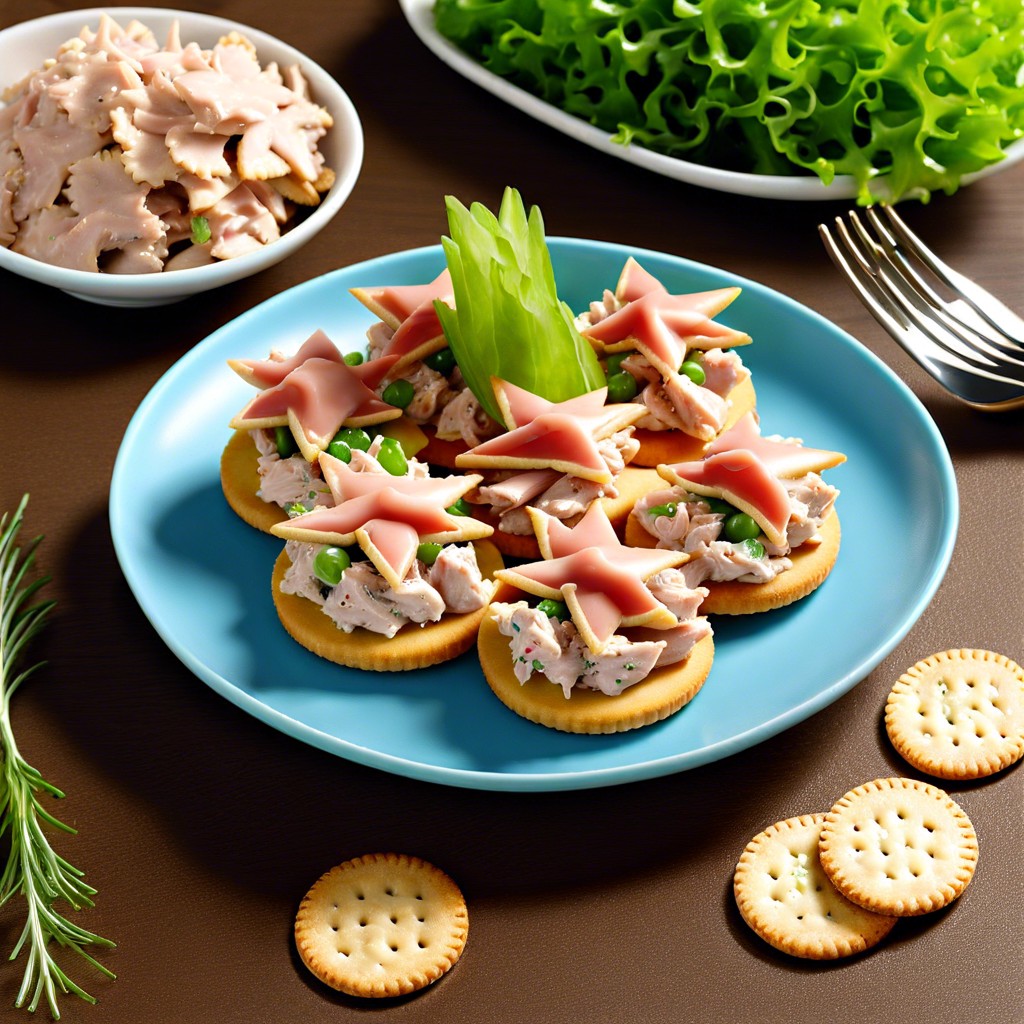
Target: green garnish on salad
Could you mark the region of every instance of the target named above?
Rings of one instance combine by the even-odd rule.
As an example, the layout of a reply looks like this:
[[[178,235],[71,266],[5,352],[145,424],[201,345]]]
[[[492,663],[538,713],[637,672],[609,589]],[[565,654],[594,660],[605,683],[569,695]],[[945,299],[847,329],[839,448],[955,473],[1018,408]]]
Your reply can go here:
[[[455,310],[441,302],[434,303],[448,343],[464,379],[486,412],[499,423],[503,420],[493,393],[491,377],[497,377],[553,401],[562,401],[604,386],[605,378],[593,349],[577,331],[571,309],[558,298],[541,212],[535,205],[527,214],[518,190],[506,187],[497,217],[481,203],[473,203],[468,209],[454,197],[446,197],[450,236],[441,239],[454,289]]]
[[[611,134],[614,140],[716,168],[762,174],[817,174],[827,185],[838,174],[856,179],[862,204],[872,200],[872,181],[887,174],[884,198],[927,197],[934,190],[955,191],[963,176],[1001,161],[1007,145],[1024,135],[1024,6],[1017,0],[603,0],[435,0],[437,31],[494,73]]]

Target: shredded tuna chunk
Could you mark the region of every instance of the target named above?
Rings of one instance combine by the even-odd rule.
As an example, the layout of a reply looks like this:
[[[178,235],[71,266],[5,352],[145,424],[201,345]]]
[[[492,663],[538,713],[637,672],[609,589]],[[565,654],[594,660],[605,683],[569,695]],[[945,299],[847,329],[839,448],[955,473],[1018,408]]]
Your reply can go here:
[[[472,391],[463,384],[460,374],[457,381],[449,381],[449,392],[436,420],[436,433],[439,438],[450,440],[461,440],[469,447],[474,447],[499,431],[500,427],[485,411]]]
[[[839,492],[813,472],[798,479],[782,481],[790,498],[791,510],[784,545],[774,545],[762,534],[758,539],[765,552],[761,557],[753,556],[745,545],[732,543],[721,537],[723,515],[711,512],[707,503],[677,487],[648,493],[635,506],[634,515],[647,532],[656,539],[658,547],[690,553],[690,560],[679,569],[688,586],[695,587],[706,581],[766,582],[793,565],[788,556],[795,548],[817,541],[820,527],[831,511]],[[650,509],[675,505],[675,515],[652,515]]]
[[[685,375],[677,373],[645,387],[635,399],[647,408],[648,414],[636,423],[639,428],[655,430],[676,429],[701,440],[710,441],[719,433],[724,425],[729,407],[726,399],[705,387],[697,385]]]
[[[506,534],[532,536],[533,527],[527,507],[534,507],[561,520],[571,520],[583,514],[594,500],[604,497],[614,498],[619,495],[614,479],[635,455],[639,447],[630,430],[622,430],[599,442],[598,449],[613,476],[612,482],[603,484],[572,475],[562,475],[553,471],[543,470],[510,477],[479,489],[477,501],[488,504],[493,496],[497,501],[493,509],[499,513],[498,528]]]
[[[404,625],[438,621],[446,612],[458,614],[479,610],[489,601],[491,586],[483,580],[472,545],[449,545],[444,547],[433,566],[428,567],[420,560],[415,561],[398,588],[394,588],[368,560],[355,561],[345,569],[339,582],[333,587],[324,584],[314,573],[314,561],[321,545],[288,540],[285,551],[290,563],[281,582],[281,591],[313,601],[345,633],[361,628],[392,638]]]
[[[678,570],[666,570],[652,578],[647,585],[660,601],[663,594],[673,605],[665,604],[677,615],[677,624],[666,629],[636,628],[628,630],[628,635],[614,634],[597,653],[590,649],[579,634],[571,619],[560,620],[547,615],[524,600],[511,603],[495,602],[489,611],[500,633],[508,637],[514,675],[523,684],[538,672],[563,689],[564,698],[569,699],[573,688],[592,689],[613,696],[642,681],[656,668],[685,661],[698,641],[713,633],[707,619],[696,615],[697,607],[707,593],[706,589],[691,590]]]

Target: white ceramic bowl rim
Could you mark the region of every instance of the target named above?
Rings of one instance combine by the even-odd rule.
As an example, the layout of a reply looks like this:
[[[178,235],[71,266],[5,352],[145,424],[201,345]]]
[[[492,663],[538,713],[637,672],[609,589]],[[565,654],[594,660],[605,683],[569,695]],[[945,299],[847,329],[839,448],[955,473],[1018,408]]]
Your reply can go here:
[[[86,298],[105,299],[129,298],[133,302],[167,300],[223,286],[276,264],[307,242],[338,212],[350,194],[361,169],[364,145],[360,119],[349,97],[328,72],[298,50],[267,33],[235,21],[193,11],[148,7],[96,7],[47,15],[0,30],[0,57],[7,51],[24,56],[12,71],[10,59],[3,59],[4,77],[0,89],[11,85],[55,53],[56,47],[88,26],[94,29],[104,13],[123,26],[134,18],[149,27],[159,39],[175,19],[180,23],[183,43],[196,39],[205,46],[233,30],[251,39],[263,64],[270,58],[282,65],[298,64],[310,85],[314,100],[328,108],[334,122],[331,129],[341,160],[334,169],[336,181],[318,207],[299,223],[282,234],[281,238],[257,251],[210,265],[155,274],[115,275],[61,268],[0,247],[0,268]],[[56,40],[44,51],[36,49],[35,40],[42,38]]]

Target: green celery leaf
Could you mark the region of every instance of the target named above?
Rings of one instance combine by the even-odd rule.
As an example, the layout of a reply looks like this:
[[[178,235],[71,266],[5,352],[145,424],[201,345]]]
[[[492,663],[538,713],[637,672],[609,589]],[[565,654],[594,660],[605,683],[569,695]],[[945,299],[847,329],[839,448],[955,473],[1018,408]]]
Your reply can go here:
[[[555,278],[545,238],[542,215],[536,205],[527,213],[518,191],[510,187],[505,190],[497,217],[479,202],[467,208],[452,196],[445,197],[450,235],[441,239],[453,285],[455,309],[439,302],[435,304],[445,335],[467,384],[488,414],[501,423],[501,415],[493,394],[492,378],[500,378],[553,401],[561,401],[603,386],[604,377],[594,351],[576,329],[570,308],[558,298]]]

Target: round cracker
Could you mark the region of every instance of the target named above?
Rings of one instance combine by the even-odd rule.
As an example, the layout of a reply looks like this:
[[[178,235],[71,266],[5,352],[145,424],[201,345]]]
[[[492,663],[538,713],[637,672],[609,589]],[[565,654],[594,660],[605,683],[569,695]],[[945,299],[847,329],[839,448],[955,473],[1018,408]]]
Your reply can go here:
[[[472,612],[443,615],[440,620],[419,625],[410,622],[392,638],[358,627],[349,634],[338,628],[316,603],[298,595],[282,593],[279,585],[291,562],[283,549],[275,563],[272,576],[273,599],[279,618],[289,635],[312,653],[338,664],[353,668],[374,671],[405,671],[442,663],[458,656],[472,647],[488,606]],[[489,580],[503,564],[500,553],[489,541],[476,541],[474,545],[482,574]]]
[[[903,778],[886,778],[872,781],[849,791],[827,812],[819,843],[820,863],[833,884],[849,900],[874,912],[898,917],[916,916],[943,908],[960,896],[973,876],[979,855],[978,840],[969,817],[945,791],[922,781]]]
[[[618,496],[598,499],[603,505],[610,521],[617,530],[621,530],[634,506],[641,498],[652,490],[664,487],[666,482],[652,469],[628,465],[614,478]],[[494,527],[494,533],[490,539],[505,556],[534,560],[541,558],[535,535],[523,535],[507,533],[498,529],[499,517],[479,506],[474,506],[474,516]],[[565,525],[572,526],[582,518],[582,514],[565,520]]]
[[[836,563],[841,541],[841,528],[837,512],[833,509],[823,523],[819,533],[820,543],[805,543],[790,553],[791,568],[780,573],[770,581],[759,583],[736,581],[705,581],[700,584],[710,592],[700,606],[701,614],[739,615],[759,613],[786,606],[810,594],[823,583]],[[656,546],[656,539],[642,527],[635,516],[630,515],[626,522],[624,537],[626,545],[652,548]]]
[[[876,944],[891,931],[898,918],[873,913],[848,900],[835,888],[822,868],[817,851],[825,813],[794,817],[774,824],[753,838],[747,845],[735,869],[733,883],[735,899],[742,917],[755,933],[775,948],[793,956],[818,960],[836,959],[860,953]]]
[[[613,696],[594,690],[574,688],[570,698],[566,699],[560,686],[553,683],[540,673],[535,673],[523,684],[516,678],[507,637],[502,634],[493,618],[488,615],[481,624],[477,644],[482,669],[489,685],[500,700],[513,711],[531,721],[560,731],[585,734],[606,734],[626,731],[654,723],[672,715],[692,700],[709,676],[714,652],[713,638],[709,636],[698,642],[684,662],[657,669],[642,681]]]
[[[1009,658],[991,651],[975,649],[956,649],[940,652],[918,662],[897,680],[888,698],[885,713],[886,730],[896,751],[915,768],[944,779],[964,780],[982,778],[1004,769],[1024,757],[1024,669]]]
[[[640,448],[633,460],[633,466],[654,467],[658,465],[701,460],[714,440],[704,441],[686,434],[679,430],[663,430],[659,431],[636,428],[633,436],[640,444]],[[736,385],[729,394],[730,408],[720,433],[735,425],[742,416],[756,408],[756,396],[752,381],[750,377]]]
[[[469,922],[465,898],[453,880],[437,867],[417,857],[388,853],[362,856],[337,865],[319,878],[302,900],[296,916],[294,931],[296,946],[305,965],[319,979],[336,990],[358,997],[394,997],[417,991],[437,981],[458,962],[467,942]]]
[[[273,525],[287,520],[287,513],[276,504],[263,501],[258,495],[260,484],[258,469],[259,452],[248,430],[237,430],[233,435],[223,450],[220,463],[220,476],[223,493],[231,508],[249,525],[268,533]]]

